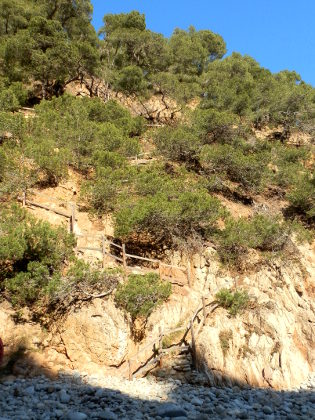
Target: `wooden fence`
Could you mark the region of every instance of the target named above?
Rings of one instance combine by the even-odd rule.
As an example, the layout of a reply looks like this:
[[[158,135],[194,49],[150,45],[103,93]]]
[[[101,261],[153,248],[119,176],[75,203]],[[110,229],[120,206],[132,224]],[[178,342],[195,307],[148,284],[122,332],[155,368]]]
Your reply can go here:
[[[183,344],[187,339],[188,334],[190,333],[190,343],[188,344],[192,357],[192,363],[194,368],[199,368],[196,349],[196,339],[205,325],[207,316],[214,311],[218,306],[217,301],[205,302],[209,299],[213,299],[211,295],[202,296],[201,303],[195,311],[186,326],[164,331],[159,327],[159,335],[154,339],[148,343],[137,352],[126,360],[125,365],[121,372],[124,374],[128,375],[129,380],[132,380],[134,376],[144,375],[159,364],[161,367],[163,358],[170,350],[172,351],[177,348],[181,348]],[[183,330],[183,335],[178,344],[172,345],[167,349],[163,349],[163,338],[169,335]],[[144,352],[151,347],[151,354],[142,362],[138,360],[140,355]],[[195,322],[198,317],[200,319],[197,328],[195,326]]]
[[[161,365],[163,356],[170,350],[180,346],[185,342],[190,332],[190,342],[189,347],[191,352],[194,367],[198,367],[198,363],[196,355],[196,338],[205,324],[207,316],[216,309],[218,305],[216,301],[206,302],[213,296],[209,295],[201,297],[201,303],[191,317],[186,327],[182,327],[164,331],[164,333],[160,327],[158,336],[143,347],[135,354],[126,360],[125,367],[122,371],[127,373],[130,380],[136,375],[143,375],[160,363]],[[90,237],[101,242],[101,247],[77,247],[78,251],[88,250],[101,253],[102,257],[102,265],[105,269],[105,259],[107,255],[122,264],[126,274],[129,267],[128,266],[128,260],[133,259],[147,262],[158,265],[160,277],[174,283],[178,284],[182,286],[186,284],[191,287],[191,269],[189,261],[186,267],[178,266],[166,264],[157,259],[149,258],[127,253],[125,244],[120,245],[110,240],[104,235],[77,234],[75,230],[76,216],[76,203],[64,200],[63,205],[68,208],[68,212],[27,199],[26,192],[19,200],[23,206],[27,205],[44,209],[55,213],[68,219],[69,221],[69,231],[73,233],[78,238],[86,238]],[[180,331],[184,331],[183,335],[178,345],[173,345],[168,349],[163,349],[163,338],[171,334]],[[181,282],[171,276],[166,276],[164,270],[171,270],[175,269],[180,271],[186,275],[186,282]],[[150,356],[142,362],[138,360],[139,356],[149,348],[151,348]],[[115,255],[106,249],[112,247],[118,248],[120,256]],[[60,204],[61,200],[42,194],[40,194],[49,200]],[[197,329],[194,324],[197,318],[199,318],[199,323]],[[210,310],[206,309],[210,307]]]
[[[26,193],[23,193],[22,198],[19,199],[23,206],[37,207],[49,211],[53,212],[58,215],[65,217],[69,220],[69,232],[74,234],[78,238],[92,238],[93,242],[99,241],[100,246],[77,246],[76,251],[90,251],[101,254],[102,260],[102,267],[106,268],[106,257],[109,257],[122,264],[125,274],[132,266],[128,265],[128,261],[132,260],[136,260],[153,264],[159,268],[153,270],[158,270],[161,279],[165,279],[174,284],[181,286],[187,285],[190,287],[192,284],[192,280],[190,263],[188,262],[186,267],[173,265],[164,263],[160,260],[151,258],[144,257],[128,253],[125,244],[120,245],[110,240],[104,235],[82,234],[76,233],[76,224],[77,204],[74,202],[65,200],[63,201],[41,193],[41,196],[50,201],[57,203],[59,207],[62,205],[68,209],[68,212],[28,199]],[[111,247],[118,249],[118,256],[109,251]]]

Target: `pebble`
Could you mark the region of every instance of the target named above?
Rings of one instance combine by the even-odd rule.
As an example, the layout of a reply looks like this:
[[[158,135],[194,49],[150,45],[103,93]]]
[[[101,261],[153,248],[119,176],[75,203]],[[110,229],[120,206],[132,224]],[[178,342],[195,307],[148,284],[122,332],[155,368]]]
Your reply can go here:
[[[268,389],[250,388],[242,389],[238,387],[230,388],[207,387],[187,384],[178,381],[148,377],[130,381],[118,377],[95,375],[90,377],[86,374],[80,376],[77,371],[74,376],[63,373],[58,379],[53,381],[43,376],[27,379],[13,378],[0,384],[0,420],[51,420],[55,419],[70,420],[104,419],[109,420],[144,420],[155,419],[160,420],[169,419],[184,420],[229,419],[241,419],[274,420],[289,419],[315,420],[315,374],[310,377],[300,388],[288,391],[276,391]]]
[[[85,420],[89,417],[85,414],[80,412],[70,412],[69,414],[68,412],[67,419],[70,420]]]
[[[59,394],[61,403],[67,404],[67,402],[68,404],[71,398],[69,394],[63,389],[59,392]]]

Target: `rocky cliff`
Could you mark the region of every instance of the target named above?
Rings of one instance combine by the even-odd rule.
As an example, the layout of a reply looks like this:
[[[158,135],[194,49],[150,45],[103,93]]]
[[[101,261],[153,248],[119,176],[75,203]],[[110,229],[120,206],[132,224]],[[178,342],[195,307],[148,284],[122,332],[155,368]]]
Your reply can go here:
[[[201,295],[214,295],[222,288],[241,288],[248,291],[250,298],[250,304],[244,312],[233,317],[224,309],[220,307],[208,314],[205,324],[196,337],[197,365],[200,370],[205,372],[210,383],[218,385],[247,384],[278,389],[292,388],[304,381],[315,368],[315,265],[314,248],[302,246],[295,257],[285,261],[259,262],[254,269],[237,275],[222,269],[216,258],[215,249],[207,248],[204,253],[193,258],[193,288],[175,286],[169,301],[155,311],[147,320],[145,336],[141,343],[135,343],[132,338],[129,318],[120,310],[116,308],[111,298],[95,299],[71,310],[63,319],[55,323],[50,331],[45,331],[35,324],[14,324],[12,318],[13,312],[6,303],[1,309],[0,334],[8,345],[7,350],[16,349],[19,343],[23,342],[28,354],[34,354],[34,350],[43,355],[38,362],[50,368],[72,368],[93,373],[100,370],[120,374],[119,366],[129,357],[159,334],[159,328],[166,330],[181,325],[186,325],[200,303]],[[180,257],[175,255],[172,262],[178,261]]]

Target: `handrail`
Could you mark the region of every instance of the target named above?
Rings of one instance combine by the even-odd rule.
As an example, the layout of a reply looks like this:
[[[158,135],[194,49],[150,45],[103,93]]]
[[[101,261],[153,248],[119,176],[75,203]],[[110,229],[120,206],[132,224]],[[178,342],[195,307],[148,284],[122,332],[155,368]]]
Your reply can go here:
[[[127,259],[129,258],[141,261],[146,261],[155,264],[159,264],[159,272],[162,279],[162,268],[167,267],[182,271],[187,274],[187,282],[180,281],[175,278],[178,276],[165,275],[164,278],[171,282],[180,286],[187,284],[190,286],[190,267],[188,263],[188,268],[164,263],[160,260],[127,253],[124,244],[120,245],[110,240],[104,235],[98,235],[77,233],[75,232],[76,208],[77,203],[70,201],[60,199],[62,203],[67,205],[72,208],[71,215],[61,210],[30,200],[26,199],[26,192],[24,192],[22,198],[17,199],[25,205],[29,205],[51,211],[70,220],[69,229],[76,237],[81,238],[90,237],[102,241],[102,247],[77,246],[77,251],[83,251],[85,250],[102,253],[103,259],[102,264],[105,269],[105,255],[118,261],[123,263],[124,269],[127,270]],[[120,251],[121,256],[117,256],[109,252],[104,248],[109,245],[118,248]],[[58,200],[43,193],[40,194],[58,203]]]
[[[36,203],[32,201],[28,200],[25,200],[25,204],[30,205],[32,206],[41,208],[46,210],[51,211],[57,214],[67,218],[71,218],[71,215],[67,213],[63,212],[60,210],[55,209],[48,206],[46,206],[42,204]]]
[[[131,379],[134,373],[144,368],[148,362],[155,363],[161,359],[162,355],[162,341],[164,336],[176,332],[186,330],[180,342],[183,343],[188,335],[189,331],[191,331],[192,339],[191,349],[194,359],[196,354],[195,347],[195,339],[205,324],[205,319],[210,314],[206,312],[206,307],[215,304],[211,312],[212,312],[219,306],[215,300],[207,304],[204,302],[211,297],[211,295],[202,296],[202,305],[198,306],[186,327],[178,327],[164,332],[160,331],[158,337],[148,343],[135,354],[130,357],[126,361],[126,365],[123,372],[128,365],[129,371],[129,378]],[[164,263],[157,259],[148,258],[126,253],[125,245],[120,245],[108,240],[105,235],[81,234],[75,233],[76,237],[80,238],[89,237],[102,240],[102,248],[86,247],[77,247],[77,250],[88,250],[102,253],[103,257],[103,269],[104,267],[104,256],[107,255],[123,263],[125,270],[128,268],[126,262],[127,258],[131,258],[154,263],[158,263],[160,272],[161,272],[161,266],[178,269],[187,273],[188,281],[188,285],[190,285],[190,264],[186,267],[176,266]],[[72,204],[72,214],[70,215],[66,213],[52,208],[26,199],[26,193],[24,193],[22,198],[18,198],[18,201],[22,201],[23,205],[33,205],[56,213],[70,219],[70,229],[74,234],[75,207],[76,203],[65,201],[68,205]],[[132,372],[132,361],[137,360],[138,356],[148,348],[154,346],[154,350],[150,358],[137,368],[135,372]],[[122,250],[122,258],[112,254],[105,250],[106,243]],[[200,326],[198,329],[197,334],[195,334],[193,325],[198,315],[203,309],[203,322],[200,322]],[[152,359],[157,351],[158,357],[152,361]],[[158,340],[159,346],[158,351],[155,347]],[[183,286],[185,284],[176,283]],[[54,197],[53,201],[57,201]],[[169,279],[173,280],[171,276]]]
[[[153,340],[148,343],[143,347],[136,353],[131,356],[125,361],[126,365],[122,370],[122,372],[126,372],[128,367],[129,373],[129,379],[132,379],[133,375],[147,366],[148,363],[152,364],[152,360],[155,354],[158,353],[158,357],[154,360],[156,364],[160,360],[163,352],[161,348],[161,344],[164,336],[177,332],[185,330],[185,332],[179,343],[183,344],[190,330],[192,334],[191,350],[193,355],[193,360],[196,356],[195,343],[195,339],[199,334],[202,328],[205,324],[205,320],[207,316],[211,313],[219,306],[215,300],[207,304],[204,303],[206,299],[212,298],[211,294],[201,297],[202,305],[197,307],[197,308],[190,319],[186,327],[179,327],[169,330],[163,331],[165,332],[160,331],[159,335]],[[133,372],[132,367],[132,362],[137,361],[138,356],[146,350],[147,348],[155,346],[158,341],[159,343],[159,351],[155,348],[149,358],[141,364],[141,366],[137,368]],[[201,319],[200,326],[197,332],[194,332],[193,324],[201,310],[203,310],[203,314],[204,320]],[[214,304],[214,306],[210,312],[206,313],[205,308]],[[194,363],[197,361],[194,359]]]
[[[155,263],[159,263],[159,260],[155,259],[152,259],[148,258],[135,255],[131,254],[127,254],[126,252],[126,257],[134,259],[138,259],[141,260]]]

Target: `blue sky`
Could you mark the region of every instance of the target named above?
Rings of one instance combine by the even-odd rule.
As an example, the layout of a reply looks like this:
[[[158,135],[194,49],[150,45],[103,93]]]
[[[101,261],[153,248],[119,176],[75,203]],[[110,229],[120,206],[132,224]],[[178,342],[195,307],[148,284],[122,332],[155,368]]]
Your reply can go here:
[[[102,24],[103,14],[112,13],[119,13],[137,10],[146,15],[147,27],[153,31],[162,33],[166,36],[170,36],[175,27],[186,29],[192,24],[198,29],[209,29],[223,36],[227,44],[228,52],[237,51],[243,54],[249,54],[263,66],[275,72],[285,69],[297,71],[305,81],[315,86],[315,0],[309,0],[169,0],[91,0],[94,7],[94,26],[98,29]]]

